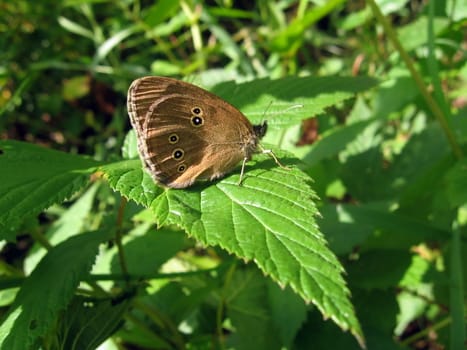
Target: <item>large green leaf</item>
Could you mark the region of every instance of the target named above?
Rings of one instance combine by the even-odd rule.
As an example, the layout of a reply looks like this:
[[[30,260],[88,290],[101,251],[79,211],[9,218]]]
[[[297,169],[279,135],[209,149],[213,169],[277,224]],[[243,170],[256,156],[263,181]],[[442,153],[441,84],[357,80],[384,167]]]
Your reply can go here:
[[[346,204],[328,204],[321,207],[322,217],[319,221],[320,226],[334,252],[339,255],[349,254],[358,246],[361,250],[363,245],[379,249],[391,247],[393,249],[404,249],[428,240],[444,240],[447,236],[447,232],[415,217],[409,217],[398,212],[392,212],[379,202],[374,203],[366,203],[358,205]]]
[[[60,311],[64,309],[71,299],[80,281],[87,276],[98,252],[98,245],[108,239],[110,235],[97,231],[72,237],[52,249],[41,261],[33,272],[25,281],[7,315],[0,327],[0,349],[28,349],[37,342],[38,338],[44,335],[54,323]]]
[[[235,331],[227,341],[236,349],[277,349],[290,348],[295,337],[306,319],[308,306],[289,288],[282,289],[271,281],[261,278],[261,274],[257,269],[250,267],[242,269],[236,269],[230,282],[224,290],[224,295],[227,315],[230,319]]]
[[[126,260],[130,274],[139,276],[148,275],[159,269],[163,264],[186,246],[185,238],[183,232],[166,229],[162,229],[156,230],[151,229],[142,236],[136,237],[125,243],[125,250]],[[116,272],[121,273],[120,264],[116,255],[114,255],[111,264],[112,272]]]
[[[293,125],[299,121],[321,113],[328,107],[335,105],[344,100],[354,97],[356,93],[365,91],[377,85],[377,80],[367,77],[287,77],[285,78],[272,80],[268,78],[259,79],[249,82],[239,84],[234,82],[221,83],[212,88],[212,92],[228,101],[238,108],[256,124],[266,119],[271,127]]]
[[[60,319],[56,330],[53,335],[57,348],[71,350],[95,350],[122,325],[122,317],[128,310],[131,300],[130,298],[119,300],[106,300],[80,297],[76,297],[70,304]]]
[[[263,349],[282,349],[282,344],[280,334],[273,323],[273,319],[269,307],[267,290],[265,281],[257,270],[250,269],[246,271],[237,271],[233,276],[230,287],[226,293],[226,312],[231,321],[235,331],[228,339],[229,348],[250,350]]]
[[[92,174],[99,163],[89,158],[48,149],[32,144],[4,139],[0,144],[0,239],[13,239],[13,229],[28,215],[34,215],[53,204],[61,202],[83,187],[88,183],[90,174]]]
[[[282,285],[289,285],[307,301],[313,302],[320,310],[326,318],[331,318],[345,330],[349,329],[357,338],[362,339],[362,334],[352,306],[349,300],[349,292],[342,277],[343,268],[328,247],[314,219],[318,213],[315,204],[316,197],[309,184],[311,180],[308,176],[296,168],[288,170],[279,167],[267,157],[262,154],[254,166],[249,166],[241,186],[238,185],[239,177],[238,173],[229,176],[220,181],[200,183],[186,190],[159,189],[142,169],[140,161],[126,161],[101,167],[112,187],[119,190],[124,196],[152,209],[158,224],[175,224],[206,245],[219,246],[243,259],[253,260],[262,270]]]
[[[99,185],[97,183],[92,186],[71,205],[50,227],[45,234],[50,244],[54,246],[79,233],[85,231],[84,226],[89,223],[88,216],[91,211],[95,199],[95,195]],[[24,262],[24,269],[27,275],[35,268],[37,264],[47,252],[45,248],[39,244],[35,244],[30,251]]]

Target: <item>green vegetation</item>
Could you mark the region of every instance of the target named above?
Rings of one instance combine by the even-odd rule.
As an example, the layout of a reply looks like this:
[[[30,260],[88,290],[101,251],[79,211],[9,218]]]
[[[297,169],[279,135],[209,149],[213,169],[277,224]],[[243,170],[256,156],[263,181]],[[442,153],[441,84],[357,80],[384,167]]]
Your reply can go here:
[[[0,178],[1,299],[0,349],[95,349],[103,343],[106,349],[351,349],[463,349],[466,343],[465,257],[467,252],[467,55],[465,50],[466,6],[459,0],[423,1],[230,1],[164,0],[152,2],[91,0],[41,1],[0,1]],[[263,141],[291,170],[279,168],[269,156],[259,153],[247,165],[242,187],[238,185],[240,167],[218,182],[201,182],[186,190],[161,189],[142,168],[126,109],[126,94],[131,81],[145,75],[171,76],[202,86],[236,106],[255,124],[267,119],[269,128]]]

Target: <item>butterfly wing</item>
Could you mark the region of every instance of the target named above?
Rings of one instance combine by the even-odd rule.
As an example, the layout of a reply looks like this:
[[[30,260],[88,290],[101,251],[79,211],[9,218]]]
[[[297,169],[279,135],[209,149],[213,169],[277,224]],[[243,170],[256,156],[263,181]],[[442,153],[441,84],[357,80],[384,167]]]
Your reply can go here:
[[[173,79],[160,77],[146,77],[137,80],[131,85],[128,96],[128,108],[131,122],[137,134],[139,152],[146,167],[155,180],[169,187],[180,188],[189,187],[198,177],[211,179],[223,176],[245,157],[249,157],[252,146],[256,148],[256,136],[250,123],[237,109],[216,96],[196,86]]]

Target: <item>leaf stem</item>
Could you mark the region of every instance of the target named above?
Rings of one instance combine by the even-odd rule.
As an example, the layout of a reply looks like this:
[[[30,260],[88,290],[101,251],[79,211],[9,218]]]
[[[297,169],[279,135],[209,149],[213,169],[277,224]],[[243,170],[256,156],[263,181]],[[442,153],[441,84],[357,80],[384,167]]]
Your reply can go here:
[[[371,8],[375,16],[383,27],[386,34],[406,65],[412,76],[422,96],[441,126],[446,136],[454,154],[459,159],[463,158],[463,153],[453,133],[450,128],[445,115],[438,104],[428,92],[421,76],[415,67],[412,60],[399,41],[396,34],[387,20],[384,16],[375,2],[375,0],[367,0],[367,3]]]
[[[401,345],[406,346],[407,346],[422,338],[426,336],[428,336],[429,333],[434,331],[440,329],[444,328],[451,323],[451,318],[447,317],[437,323],[422,330],[420,332],[416,333],[400,342]]]

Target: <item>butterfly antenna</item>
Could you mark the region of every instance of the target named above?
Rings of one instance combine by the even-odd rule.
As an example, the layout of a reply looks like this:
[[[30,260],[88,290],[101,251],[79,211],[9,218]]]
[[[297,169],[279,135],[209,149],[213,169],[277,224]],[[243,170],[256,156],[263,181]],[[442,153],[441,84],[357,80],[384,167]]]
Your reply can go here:
[[[267,112],[272,105],[273,101],[271,100],[267,106],[263,113],[263,118],[262,116],[261,124],[263,124],[266,119],[266,117],[265,117]]]

